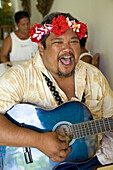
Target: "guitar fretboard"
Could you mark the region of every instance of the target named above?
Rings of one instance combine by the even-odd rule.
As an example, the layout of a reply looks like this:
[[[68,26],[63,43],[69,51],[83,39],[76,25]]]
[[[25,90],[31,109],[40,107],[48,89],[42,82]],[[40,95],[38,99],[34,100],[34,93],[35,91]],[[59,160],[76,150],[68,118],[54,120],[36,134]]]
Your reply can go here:
[[[72,125],[70,125],[70,128],[72,132],[73,138],[80,138],[91,135],[98,134],[104,132],[110,131],[113,130],[113,117],[108,117],[110,118],[106,118],[97,120],[93,120],[80,123]]]

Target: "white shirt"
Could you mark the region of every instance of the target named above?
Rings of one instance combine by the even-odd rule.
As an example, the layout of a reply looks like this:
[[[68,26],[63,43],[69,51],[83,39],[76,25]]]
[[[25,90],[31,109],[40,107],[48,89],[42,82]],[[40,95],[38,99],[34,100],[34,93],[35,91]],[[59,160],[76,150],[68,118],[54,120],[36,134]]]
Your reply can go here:
[[[29,38],[25,40],[22,40],[18,38],[14,32],[13,31],[10,35],[12,40],[12,50],[9,55],[10,55],[10,61],[22,61],[31,59],[36,53],[38,49],[38,44],[31,41],[31,39]]]
[[[81,54],[79,58],[80,59],[87,55],[91,56],[93,59],[93,57],[90,52],[85,52]]]

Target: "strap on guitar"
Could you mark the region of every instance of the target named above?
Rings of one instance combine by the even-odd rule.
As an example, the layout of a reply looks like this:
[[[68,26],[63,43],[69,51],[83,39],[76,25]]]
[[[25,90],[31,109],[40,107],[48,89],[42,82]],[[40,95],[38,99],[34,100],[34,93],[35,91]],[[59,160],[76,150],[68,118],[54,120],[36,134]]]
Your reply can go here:
[[[24,147],[23,150],[26,164],[33,163],[32,155],[31,152],[31,148],[29,147]],[[24,128],[25,127],[24,123],[21,123],[20,126]]]

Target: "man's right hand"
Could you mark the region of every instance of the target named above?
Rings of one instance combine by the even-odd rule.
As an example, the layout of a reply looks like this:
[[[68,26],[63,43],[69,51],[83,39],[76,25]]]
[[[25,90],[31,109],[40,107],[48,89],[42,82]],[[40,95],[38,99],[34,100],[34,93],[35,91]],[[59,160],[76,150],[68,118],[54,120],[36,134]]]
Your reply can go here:
[[[55,162],[64,161],[70,152],[71,151],[71,147],[69,147],[69,141],[66,141],[68,137],[63,137],[55,132],[50,132],[40,133],[33,130],[17,126],[7,119],[4,115],[0,114],[0,145],[18,147],[31,147],[39,149],[42,152],[46,155],[53,161]]]
[[[71,147],[69,147],[69,141],[65,141],[69,138],[67,137],[68,136],[64,137],[60,135],[55,132],[47,132],[40,134],[41,138],[40,139],[40,143],[39,141],[40,144],[38,148],[42,152],[46,155],[54,162],[64,161],[67,157],[71,150]]]

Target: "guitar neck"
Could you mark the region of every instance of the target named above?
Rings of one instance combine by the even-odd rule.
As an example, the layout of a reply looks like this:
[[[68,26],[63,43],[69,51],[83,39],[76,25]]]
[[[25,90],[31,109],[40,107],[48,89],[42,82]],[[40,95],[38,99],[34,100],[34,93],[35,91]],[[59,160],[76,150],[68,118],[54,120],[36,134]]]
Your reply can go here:
[[[101,133],[113,130],[113,117],[108,117],[110,118],[105,118],[97,120],[93,120],[80,123],[76,124],[70,125],[70,129],[72,133],[73,137],[74,139],[75,137],[75,139],[84,137],[92,135]]]

